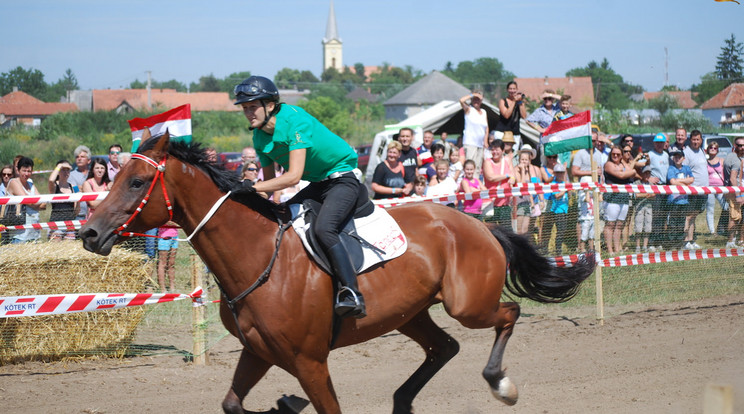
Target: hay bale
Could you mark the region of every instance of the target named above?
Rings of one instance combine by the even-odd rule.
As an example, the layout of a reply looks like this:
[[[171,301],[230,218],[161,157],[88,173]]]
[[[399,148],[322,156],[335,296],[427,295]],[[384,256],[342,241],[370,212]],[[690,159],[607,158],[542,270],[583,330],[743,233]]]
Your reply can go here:
[[[55,243],[47,242],[7,246],[0,248],[0,296],[40,295],[70,293],[135,293],[144,291],[151,269],[144,255],[116,247],[107,258],[85,251],[79,241],[66,241]],[[143,306],[128,309],[99,311],[34,317],[0,318],[0,365],[21,361],[38,360],[54,360],[69,357],[102,356],[123,357],[134,336],[135,329],[146,313]]]

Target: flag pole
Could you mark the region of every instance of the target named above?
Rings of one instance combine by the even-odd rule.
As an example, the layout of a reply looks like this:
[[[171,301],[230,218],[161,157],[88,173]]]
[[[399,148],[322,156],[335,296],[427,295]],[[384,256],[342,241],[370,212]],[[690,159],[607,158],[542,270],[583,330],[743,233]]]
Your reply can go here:
[[[599,210],[599,192],[596,188],[592,193],[592,197],[594,206],[593,210],[594,220],[594,249],[597,262],[601,262],[601,236]],[[604,325],[604,310],[602,276],[602,266],[598,265],[595,269],[595,273],[597,316],[600,326]],[[594,145],[593,140],[590,149],[590,156],[592,179],[593,182],[598,183],[599,179],[596,162],[594,156]],[[591,131],[591,115],[590,117],[590,133]]]

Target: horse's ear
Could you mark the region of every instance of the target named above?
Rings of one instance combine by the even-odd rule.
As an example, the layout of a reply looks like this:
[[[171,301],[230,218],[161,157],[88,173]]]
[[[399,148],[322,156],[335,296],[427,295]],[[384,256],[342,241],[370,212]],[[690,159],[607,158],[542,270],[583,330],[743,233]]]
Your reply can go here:
[[[141,138],[141,143],[145,143],[144,142],[152,137],[151,133],[149,129],[150,128],[145,128],[143,131]]]
[[[169,140],[170,136],[167,128],[166,130],[153,149],[154,154],[155,158],[159,160],[161,156],[167,153],[169,144]]]

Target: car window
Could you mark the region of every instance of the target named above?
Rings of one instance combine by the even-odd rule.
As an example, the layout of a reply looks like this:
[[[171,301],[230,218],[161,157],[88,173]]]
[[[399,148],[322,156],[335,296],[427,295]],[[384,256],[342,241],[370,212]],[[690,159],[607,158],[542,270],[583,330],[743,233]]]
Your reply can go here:
[[[708,137],[706,140],[706,147],[712,143],[714,142],[718,144],[719,147],[732,147],[731,142],[725,137]]]

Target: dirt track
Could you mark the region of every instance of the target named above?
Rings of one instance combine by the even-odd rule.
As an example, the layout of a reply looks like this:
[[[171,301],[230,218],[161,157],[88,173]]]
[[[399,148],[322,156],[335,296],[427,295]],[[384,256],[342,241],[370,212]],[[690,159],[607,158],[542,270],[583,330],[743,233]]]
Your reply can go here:
[[[420,394],[414,405],[417,413],[702,413],[703,389],[708,382],[734,385],[735,413],[744,413],[744,297],[737,296],[647,309],[641,308],[608,319],[603,327],[590,318],[572,319],[560,316],[560,309],[554,317],[522,317],[507,347],[505,361],[510,376],[520,389],[520,400],[515,407],[507,407],[493,399],[481,374],[494,338],[491,330],[469,331],[440,311],[434,312],[434,318],[461,343],[461,352]],[[121,361],[111,360],[58,363],[30,363],[0,368],[0,411],[6,413],[90,413],[152,412],[219,413],[222,398],[228,388],[239,351],[238,340],[227,337],[213,349],[209,366],[186,365],[179,357],[137,357]],[[336,389],[345,413],[389,413],[392,409],[392,393],[419,364],[423,355],[416,345],[400,334],[391,333],[374,341],[333,352],[330,364]],[[268,410],[283,393],[304,396],[296,380],[274,367],[247,398],[245,407],[252,410]]]

